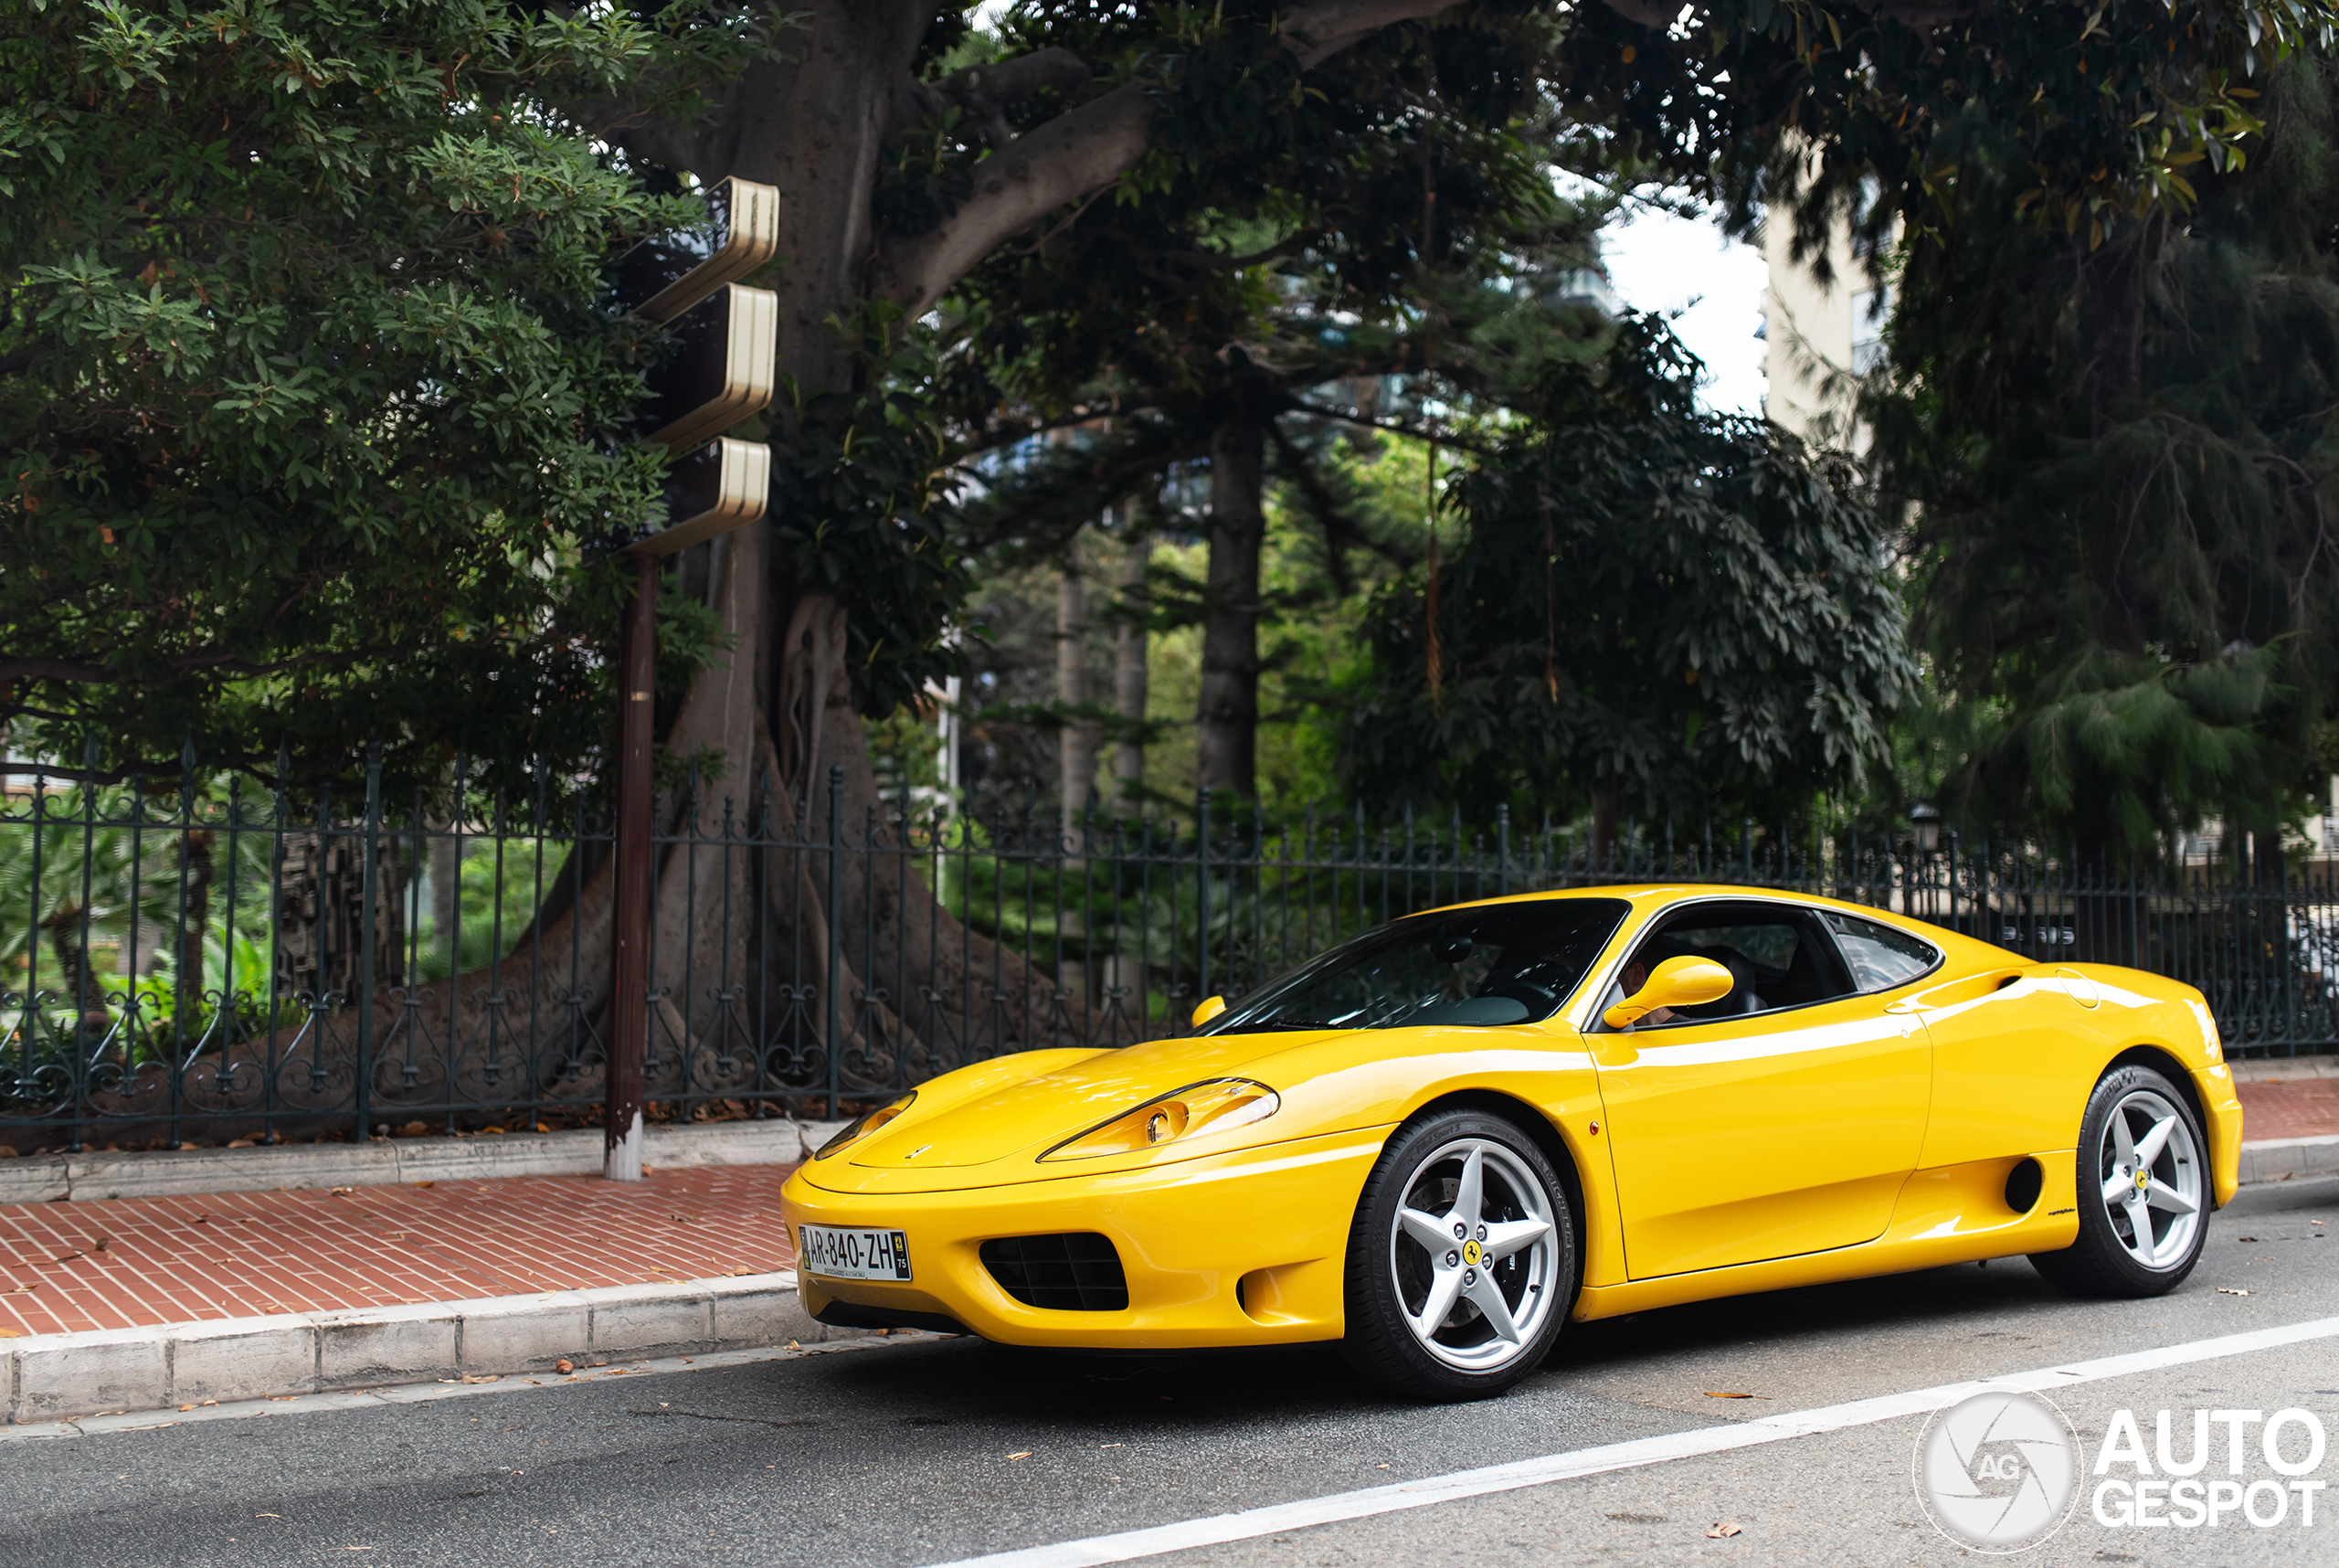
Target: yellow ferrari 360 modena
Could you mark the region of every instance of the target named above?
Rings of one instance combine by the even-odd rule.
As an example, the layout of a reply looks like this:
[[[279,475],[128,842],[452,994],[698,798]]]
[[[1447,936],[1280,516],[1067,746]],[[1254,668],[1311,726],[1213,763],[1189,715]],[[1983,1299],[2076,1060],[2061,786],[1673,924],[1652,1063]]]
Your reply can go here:
[[[1336,1341],[1363,1372],[1411,1394],[1452,1400],[1498,1393],[1535,1367],[1564,1324],[1689,1301],[2021,1254],[2069,1290],[2144,1297],[2183,1281],[2237,1181],[2241,1114],[2211,1014],[2191,987],[2126,968],[2039,963],[1951,931],[1856,904],[1735,887],[1670,885],[1514,895],[1406,916],[1337,948],[1228,1007],[1205,1001],[1194,1034],[1116,1049],[1032,1050],[947,1074],[852,1123],[788,1180],[783,1196],[807,1308],[831,1325],[946,1329],[1016,1345],[1163,1350]]]

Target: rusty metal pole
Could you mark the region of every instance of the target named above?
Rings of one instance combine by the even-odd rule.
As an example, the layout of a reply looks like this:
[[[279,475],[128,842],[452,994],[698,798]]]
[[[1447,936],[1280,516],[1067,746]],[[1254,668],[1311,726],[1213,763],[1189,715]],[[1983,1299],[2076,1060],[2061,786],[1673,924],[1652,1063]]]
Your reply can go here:
[[[641,1179],[649,972],[651,853],[651,762],[658,556],[640,551],[634,556],[638,580],[625,609],[620,645],[619,751],[614,835],[614,927],[609,1029],[606,1072],[606,1178],[631,1182]]]

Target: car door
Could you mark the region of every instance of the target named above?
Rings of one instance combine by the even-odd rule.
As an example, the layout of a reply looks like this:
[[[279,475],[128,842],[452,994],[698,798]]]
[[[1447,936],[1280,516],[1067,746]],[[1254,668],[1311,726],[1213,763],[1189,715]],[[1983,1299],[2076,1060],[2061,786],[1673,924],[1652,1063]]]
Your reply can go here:
[[[1860,994],[1831,932],[1812,909],[1781,901],[1709,900],[1672,908],[1637,943],[1600,1006],[1620,1000],[1632,968],[1688,952],[1723,962],[1740,981],[1721,1001],[1623,1033],[1590,1021],[1631,1277],[1645,1278],[1854,1245],[1881,1234],[1922,1146],[1931,1089],[1930,1042],[1918,1017],[1888,1010],[1889,998]]]

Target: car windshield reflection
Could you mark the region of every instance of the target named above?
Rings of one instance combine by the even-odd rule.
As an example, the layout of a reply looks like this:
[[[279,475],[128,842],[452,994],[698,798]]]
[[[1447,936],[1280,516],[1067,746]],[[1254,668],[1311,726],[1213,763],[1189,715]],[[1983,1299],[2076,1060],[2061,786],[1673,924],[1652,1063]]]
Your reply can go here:
[[[1212,1019],[1198,1033],[1211,1035],[1294,1030],[1368,1029],[1441,1025],[1486,1027],[1537,1022],[1551,1016],[1577,988],[1628,910],[1625,900],[1565,897],[1414,916],[1370,932],[1305,964]]]

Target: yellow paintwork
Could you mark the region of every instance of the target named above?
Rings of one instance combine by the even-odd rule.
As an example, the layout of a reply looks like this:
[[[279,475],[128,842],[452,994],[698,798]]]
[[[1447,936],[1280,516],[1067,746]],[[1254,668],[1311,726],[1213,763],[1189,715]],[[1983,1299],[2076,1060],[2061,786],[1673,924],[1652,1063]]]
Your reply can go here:
[[[1582,985],[1553,1019],[1516,1026],[1281,1033],[1166,1040],[1114,1050],[1041,1050],[975,1065],[921,1086],[915,1102],[885,1127],[793,1173],[781,1194],[786,1223],[878,1226],[905,1232],[915,1278],[906,1284],[803,1278],[806,1305],[947,1317],[1001,1342],[1139,1349],[1280,1343],[1339,1337],[1348,1234],[1361,1189],[1388,1135],[1423,1107],[1459,1095],[1507,1101],[1522,1126],[1541,1128],[1580,1189],[1581,1320],[1682,1302],[2060,1247],[2075,1236],[2074,1151],[2086,1097],[2113,1058],[2142,1048],[2196,1096],[2209,1141],[2216,1202],[2235,1192],[2241,1116],[2206,1006],[2189,986],[2113,966],[2044,966],[1974,939],[1877,909],[1749,889],[1674,885],[1523,895],[1625,898],[1631,911]],[[1714,898],[1834,907],[1919,934],[1946,954],[1940,968],[1900,989],[1739,1018],[1623,1033],[1595,1030],[1597,1004],[1650,918],[1686,901]],[[984,1239],[1069,1231],[1105,1233],[1122,1256],[1130,1305],[1122,1312],[1041,1309],[1017,1303],[992,1280],[977,1255]],[[1265,1119],[1116,1155],[1041,1163],[1048,1149],[1155,1097],[1224,1076],[1256,1080],[1277,1092],[1281,1107]],[[2006,1210],[2006,1179],[2025,1156],[2040,1160],[2046,1190],[2027,1215]]]

